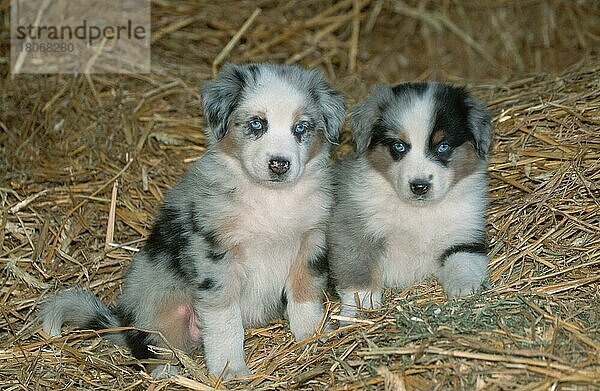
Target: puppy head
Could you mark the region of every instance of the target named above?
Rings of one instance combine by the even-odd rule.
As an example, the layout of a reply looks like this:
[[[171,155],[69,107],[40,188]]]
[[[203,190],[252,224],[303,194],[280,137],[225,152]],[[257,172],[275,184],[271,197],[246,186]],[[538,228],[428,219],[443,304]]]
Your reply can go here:
[[[295,183],[302,175],[306,167],[313,161],[322,161],[327,158],[331,144],[337,142],[344,119],[344,101],[341,95],[329,87],[320,72],[305,70],[299,67],[268,64],[250,64],[246,65],[229,65],[212,81],[206,84],[202,90],[204,112],[209,125],[208,134],[209,142],[228,155],[234,158],[254,181],[270,186],[276,186],[287,183]]]
[[[490,119],[483,105],[463,89],[436,83],[406,83],[394,87],[378,86],[366,102],[356,106],[351,115],[352,130],[359,154],[363,154],[369,163],[391,183],[401,199],[420,205],[442,200],[450,189],[464,178],[477,173],[484,173],[487,163],[487,155],[492,136]]]

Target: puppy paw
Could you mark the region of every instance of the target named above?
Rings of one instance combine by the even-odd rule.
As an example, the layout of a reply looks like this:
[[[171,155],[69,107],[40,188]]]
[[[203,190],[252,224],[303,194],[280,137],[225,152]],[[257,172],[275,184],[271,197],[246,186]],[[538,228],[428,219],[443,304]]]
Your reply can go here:
[[[487,269],[487,257],[481,254],[461,253],[451,255],[447,260],[439,279],[448,297],[451,298],[470,295],[477,292],[481,289],[484,282]]]
[[[304,303],[288,303],[288,315],[290,324],[290,328],[295,337],[296,341],[299,342],[312,337],[317,331],[322,321],[324,313],[323,306],[320,302],[308,302]]]
[[[481,282],[473,281],[454,281],[443,286],[448,298],[453,298],[471,295],[479,291],[481,287]]]

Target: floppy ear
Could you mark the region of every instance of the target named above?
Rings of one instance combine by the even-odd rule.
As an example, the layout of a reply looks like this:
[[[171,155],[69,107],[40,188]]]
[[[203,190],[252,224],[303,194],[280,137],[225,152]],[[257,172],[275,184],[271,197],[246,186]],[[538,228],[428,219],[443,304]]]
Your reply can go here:
[[[247,66],[233,65],[227,65],[215,78],[204,85],[201,90],[203,110],[208,123],[207,135],[210,141],[219,141],[224,137],[227,131],[231,114],[237,106],[241,94],[251,73]]]
[[[380,116],[382,111],[382,107],[388,104],[393,98],[393,93],[390,87],[383,85],[377,85],[372,93],[365,102],[357,105],[352,109],[350,119],[351,129],[357,152],[360,154],[366,151],[371,141],[373,133],[373,128]]]
[[[474,137],[476,150],[479,156],[484,159],[487,159],[490,146],[492,141],[491,120],[489,113],[482,102],[469,95],[465,102],[469,109],[468,120]]]
[[[313,79],[314,83],[311,89],[312,94],[321,110],[325,127],[324,131],[326,139],[332,144],[339,144],[339,139],[345,116],[345,110],[344,97],[339,93],[330,87],[320,72],[315,71]]]

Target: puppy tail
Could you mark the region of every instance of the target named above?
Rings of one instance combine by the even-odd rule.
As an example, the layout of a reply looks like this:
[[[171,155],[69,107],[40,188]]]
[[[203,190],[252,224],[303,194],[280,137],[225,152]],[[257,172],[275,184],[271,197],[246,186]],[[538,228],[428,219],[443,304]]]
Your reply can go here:
[[[67,323],[75,326],[79,328],[98,330],[112,328],[121,326],[119,319],[113,312],[90,291],[81,289],[62,291],[44,303],[38,317],[39,320],[42,324],[44,331],[53,337],[60,337],[62,326]],[[122,333],[109,333],[106,337],[116,343],[125,345],[125,339]]]

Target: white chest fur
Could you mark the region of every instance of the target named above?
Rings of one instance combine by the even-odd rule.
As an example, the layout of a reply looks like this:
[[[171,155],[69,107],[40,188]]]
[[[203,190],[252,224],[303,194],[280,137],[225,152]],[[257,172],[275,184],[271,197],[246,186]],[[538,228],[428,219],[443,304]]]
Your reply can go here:
[[[380,192],[365,202],[365,209],[368,213],[368,230],[377,237],[384,238],[385,250],[379,262],[380,278],[384,287],[407,287],[432,275],[440,266],[439,256],[448,248],[455,244],[475,241],[483,226],[483,219],[486,204],[483,191],[466,191],[472,184],[464,183],[454,187],[440,203],[421,206],[410,204],[399,199],[397,194],[391,189]]]
[[[290,268],[298,254],[303,234],[308,231],[324,223],[327,216],[329,201],[328,196],[323,192],[319,182],[313,178],[301,179],[294,187],[270,189],[254,185],[239,195],[237,209],[234,239],[240,246],[243,257],[240,261],[240,268],[243,272],[242,278],[241,304],[245,326],[256,326],[274,317],[281,306],[281,299]]]

